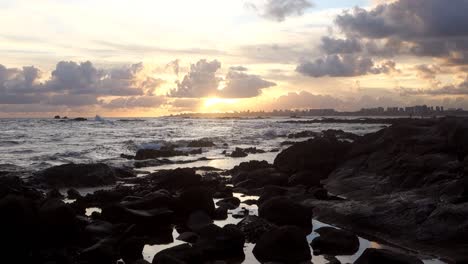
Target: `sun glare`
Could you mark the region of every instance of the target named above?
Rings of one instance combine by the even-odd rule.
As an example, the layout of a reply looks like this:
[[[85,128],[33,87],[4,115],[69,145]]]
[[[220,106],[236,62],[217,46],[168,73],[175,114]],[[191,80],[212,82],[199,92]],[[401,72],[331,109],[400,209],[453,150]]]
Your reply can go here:
[[[233,104],[237,102],[239,100],[235,99],[232,99],[220,98],[214,97],[216,98],[209,98],[205,99],[205,103],[204,104],[205,108],[208,108],[222,104]]]

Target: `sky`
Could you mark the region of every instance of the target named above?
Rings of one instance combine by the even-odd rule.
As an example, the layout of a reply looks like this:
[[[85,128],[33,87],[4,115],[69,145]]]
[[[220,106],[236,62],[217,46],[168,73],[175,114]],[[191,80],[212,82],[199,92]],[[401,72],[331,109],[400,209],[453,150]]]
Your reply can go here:
[[[468,0],[193,0],[0,0],[0,117],[46,117],[55,115],[124,117],[137,116],[157,116],[187,112],[227,112],[251,110],[334,108],[338,110],[358,110],[362,108],[405,106],[420,104],[439,105],[449,108],[468,108],[468,15]]]

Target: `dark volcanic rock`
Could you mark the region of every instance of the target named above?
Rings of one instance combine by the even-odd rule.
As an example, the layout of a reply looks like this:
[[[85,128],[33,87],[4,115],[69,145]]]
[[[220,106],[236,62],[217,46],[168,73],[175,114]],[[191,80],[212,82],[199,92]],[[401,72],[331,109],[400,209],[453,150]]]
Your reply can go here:
[[[314,255],[331,255],[335,256],[340,255],[352,255],[356,253],[359,249],[359,240],[357,236],[347,231],[338,229],[331,227],[322,227],[314,231],[321,235],[312,241],[311,245],[314,250]]]
[[[215,207],[211,193],[206,190],[206,189],[198,187],[193,187],[188,189],[181,193],[180,197],[178,199],[178,212],[183,216],[189,216],[191,213],[199,210],[204,212],[211,217],[213,217],[215,212]]]
[[[188,244],[183,244],[181,245],[175,246],[161,251],[156,254],[152,260],[152,264],[176,264],[176,263],[180,264],[184,263],[197,264],[203,264],[202,254],[200,251],[194,248]]]
[[[266,220],[257,216],[252,215],[246,217],[241,221],[237,224],[240,230],[244,233],[245,237],[248,241],[252,243],[256,243],[264,233],[269,232],[276,228],[277,227]]]
[[[216,146],[213,142],[206,139],[202,139],[198,140],[190,141],[187,146],[189,147],[196,148],[208,147],[212,147]]]
[[[99,163],[95,164],[69,164],[52,167],[39,172],[36,176],[38,180],[45,183],[50,186],[59,187],[92,187],[113,184],[115,183],[117,178],[121,176],[121,172],[105,164]]]
[[[289,185],[296,185],[315,186],[320,186],[320,182],[323,178],[323,175],[317,175],[312,171],[300,171],[290,176],[288,180]]]
[[[153,182],[162,188],[177,189],[184,188],[192,186],[196,186],[200,184],[201,180],[201,176],[197,174],[195,170],[190,168],[180,168],[173,170],[164,170],[153,173],[147,176],[155,181]]]
[[[235,259],[241,262],[245,257],[243,250],[245,241],[244,234],[234,225],[227,225],[222,228],[212,224],[207,226],[206,226],[197,232],[200,236],[195,245],[195,248],[201,252],[205,262],[208,261],[222,260]]]
[[[309,261],[311,260],[311,255],[310,248],[307,242],[306,237],[303,231],[297,227],[291,226],[284,226],[264,234],[256,244],[253,250],[254,256],[262,263],[270,262],[291,263],[299,263]]]
[[[384,249],[379,249],[368,248],[364,252],[353,264],[423,264],[423,262],[415,257],[394,252]]]
[[[278,154],[274,162],[275,167],[279,169],[280,171],[288,173],[294,173],[307,170],[309,171],[313,171],[317,178],[324,178],[340,164],[345,156],[350,147],[350,143],[340,141],[335,138],[318,137],[304,142],[297,143]]]
[[[239,207],[240,203],[241,202],[239,198],[235,197],[228,197],[230,198],[225,198],[217,202],[216,205],[223,207],[230,210],[237,209],[235,208]]]
[[[144,246],[144,241],[140,238],[135,237],[131,237],[126,239],[121,243],[120,248],[120,255],[122,259],[123,259],[125,263],[134,263],[138,260],[144,259],[143,258],[143,254],[142,254]]]
[[[48,199],[39,207],[39,219],[42,227],[41,230],[44,236],[44,240],[53,245],[61,245],[73,242],[78,236],[80,228],[74,210],[67,204],[58,199]]]
[[[242,149],[237,147],[236,148],[230,155],[232,157],[236,158],[243,157],[247,157],[248,155],[249,154]]]
[[[300,204],[295,202],[288,198],[279,196],[270,199],[261,204],[258,211],[260,217],[264,218],[274,224],[281,226],[290,225],[294,225],[299,227],[303,227],[307,229],[312,229],[312,210],[303,206]]]

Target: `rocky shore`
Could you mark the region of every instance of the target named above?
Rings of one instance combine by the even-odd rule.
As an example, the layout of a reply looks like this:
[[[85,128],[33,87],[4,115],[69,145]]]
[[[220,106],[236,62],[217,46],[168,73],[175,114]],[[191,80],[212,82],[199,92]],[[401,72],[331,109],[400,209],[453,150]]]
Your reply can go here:
[[[288,138],[306,137],[311,139],[295,143],[278,154],[273,164],[263,161],[244,162],[229,170],[221,171],[210,168],[180,168],[172,170],[161,170],[137,176],[136,168],[117,168],[107,164],[66,164],[31,173],[13,168],[0,169],[0,229],[3,259],[7,263],[147,263],[142,254],[145,245],[170,244],[175,239],[183,243],[157,252],[151,263],[242,263],[245,259],[245,246],[254,244],[252,253],[260,263],[313,263],[313,255],[322,256],[330,263],[340,263],[336,256],[354,255],[360,247],[357,235],[377,238],[411,251],[394,251],[386,249],[366,249],[354,263],[422,263],[417,252],[446,259],[448,263],[468,263],[467,243],[468,230],[468,119],[456,118],[438,119],[401,119],[377,132],[363,136],[332,130],[316,133],[305,132],[292,135]],[[159,158],[192,154],[169,149],[141,152],[130,158],[140,163],[155,161]],[[312,218],[338,227],[323,227],[314,231],[319,235],[309,243],[307,236],[313,231]],[[233,216],[231,211],[240,208],[244,203],[258,206],[258,216],[245,209]],[[85,195],[79,190],[84,187],[110,186],[112,188],[100,189]],[[224,220],[234,216],[239,219],[237,224],[217,225],[215,221]],[[211,147],[210,142],[199,141],[191,143],[194,148]],[[235,195],[239,193],[257,198],[242,201]],[[247,153],[261,150],[250,148],[237,151]],[[88,208],[101,209],[87,214]],[[179,236],[173,237],[174,227]]]

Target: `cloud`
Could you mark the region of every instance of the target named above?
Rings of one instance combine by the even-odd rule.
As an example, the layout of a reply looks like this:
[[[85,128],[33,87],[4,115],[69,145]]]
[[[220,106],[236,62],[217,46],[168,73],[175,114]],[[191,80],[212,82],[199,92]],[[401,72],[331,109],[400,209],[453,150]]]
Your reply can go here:
[[[362,46],[359,40],[355,38],[343,39],[339,39],[328,37],[324,37],[322,38],[321,49],[323,50],[328,54],[341,54],[346,53],[344,54],[353,53],[358,53],[362,51]]]
[[[39,69],[32,66],[29,66],[21,68],[8,68],[0,64],[0,104],[27,104],[39,102],[42,98],[42,96],[36,96],[36,94],[40,89],[38,82],[41,73]]]
[[[457,95],[464,96],[468,95],[468,74],[465,79],[461,82],[457,84],[454,84],[446,85],[442,87],[438,87],[430,89],[413,89],[401,88],[399,89],[401,94],[404,95],[421,95],[444,96],[452,96]]]
[[[204,59],[194,64],[191,65],[189,73],[185,76],[182,82],[177,82],[177,88],[173,89],[169,92],[169,97],[194,98],[198,98],[203,97],[214,96],[217,92],[218,87],[221,80],[220,78],[216,76],[217,71],[221,68],[221,63],[216,60],[210,62]]]
[[[177,82],[177,87],[172,89],[167,96],[179,98],[196,98],[213,97],[236,98],[245,98],[254,97],[260,95],[262,89],[274,86],[277,84],[263,79],[259,76],[245,73],[247,68],[240,66],[230,68],[230,69],[224,78],[219,75],[218,72],[221,68],[221,64],[218,60],[208,61],[203,59],[192,65],[188,74],[184,76],[182,82]]]
[[[140,96],[138,97],[121,97],[113,100],[108,103],[102,105],[105,106],[103,107],[116,109],[131,108],[152,108],[157,107],[165,103],[167,99],[163,96]]]
[[[284,21],[287,17],[292,16],[299,16],[303,14],[305,10],[312,7],[313,5],[310,1],[306,0],[267,0],[262,3],[249,2],[248,5],[251,8],[257,11],[263,17],[274,20],[279,22]]]
[[[55,69],[52,73],[51,79],[47,81],[44,85],[47,90],[51,92],[73,94],[77,94],[103,96],[135,96],[139,95],[150,94],[154,92],[154,88],[158,87],[163,81],[159,79],[152,78],[148,76],[140,79],[144,67],[142,63],[135,64],[118,68],[114,68],[109,70],[98,69],[89,61],[80,63],[69,61],[62,61],[57,64]]]
[[[385,62],[380,65],[375,65],[373,60],[367,57],[352,55],[348,54],[338,55],[328,55],[323,58],[319,58],[312,62],[303,62],[297,67],[296,71],[305,75],[313,77],[322,77],[326,76],[335,77],[349,77],[370,74],[388,73],[396,70],[394,62],[388,61]]]
[[[141,63],[107,69],[101,69],[97,68],[89,61],[80,63],[69,61],[62,61],[57,64],[50,77],[40,83],[41,74],[40,70],[32,66],[20,68],[10,68],[0,65],[0,104],[16,104],[20,105],[29,104],[37,104],[57,106],[78,107],[82,106],[101,105],[102,103],[101,97],[112,96],[117,96],[130,97],[131,102],[137,102],[146,106],[151,99],[143,99],[147,97],[151,98],[157,88],[165,81],[148,75],[143,64]]]
[[[229,70],[240,71],[248,71],[248,68],[247,68],[243,66],[234,66],[229,68],[231,69]]]
[[[255,97],[261,94],[262,89],[271,87],[276,85],[276,83],[264,80],[260,76],[256,75],[247,74],[239,71],[232,70],[227,73],[225,81],[226,85],[219,93],[222,97],[231,98],[246,98]]]

